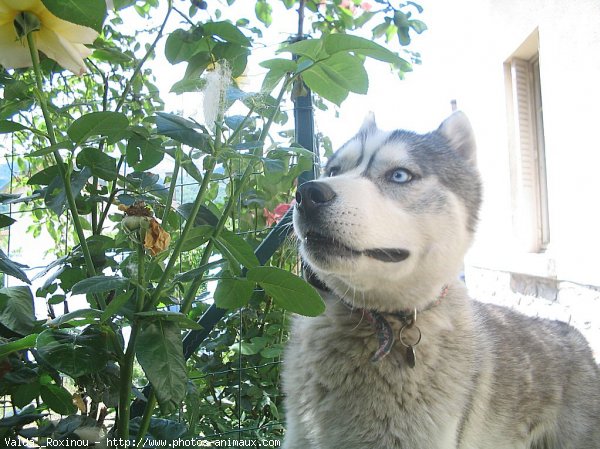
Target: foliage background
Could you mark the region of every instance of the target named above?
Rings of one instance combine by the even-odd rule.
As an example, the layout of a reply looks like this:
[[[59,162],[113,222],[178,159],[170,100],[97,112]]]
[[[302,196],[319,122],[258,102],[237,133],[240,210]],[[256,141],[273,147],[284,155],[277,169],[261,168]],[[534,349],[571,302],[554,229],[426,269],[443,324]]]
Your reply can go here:
[[[298,283],[287,272],[300,273],[292,242],[278,249],[268,263],[272,268],[262,272],[252,252],[264,239],[275,207],[292,202],[295,180],[316,162],[312,154],[295,145],[290,99],[307,94],[307,85],[316,93],[315,104],[322,109],[341,104],[349,92],[366,93],[369,84],[363,61],[369,56],[389,64],[402,76],[419,57],[406,49],[413,34],[423,32],[426,26],[412,15],[421,12],[416,3],[340,1],[281,1],[295,26],[299,9],[307,17],[292,41],[280,44],[283,52],[260,63],[267,70],[259,93],[243,92],[240,80],[265,28],[274,20],[271,3],[261,0],[254,2],[254,15],[226,21],[238,4],[176,1],[160,4],[155,0],[138,1],[118,0],[108,13],[83,77],[72,76],[49,58],[43,58],[39,68],[44,78],[42,98],[32,69],[0,69],[0,130],[12,172],[10,187],[1,197],[5,209],[0,224],[9,231],[15,219],[31,222],[26,233],[34,239],[47,232],[55,245],[43,249],[53,260],[46,268],[32,271],[2,254],[0,269],[23,284],[0,289],[1,357],[0,387],[5,403],[0,432],[5,438],[84,438],[90,428],[110,437],[151,436],[158,439],[227,436],[239,438],[280,438],[284,432],[278,374],[290,311],[318,315],[323,305],[308,284]],[[200,123],[161,112],[165,107],[155,83],[157,74],[145,65],[162,39],[169,64],[187,64],[185,76],[170,89],[177,94],[218,91],[218,81],[227,85],[216,103],[215,123]],[[123,229],[123,214],[114,205],[130,206],[143,200],[173,240],[168,250],[154,255],[143,244],[146,228]],[[213,302],[232,311],[212,330],[204,345],[184,363],[181,339]],[[150,381],[157,393],[143,415],[130,421],[130,403]],[[134,11],[142,20],[164,14],[160,26],[136,31],[121,18]],[[365,27],[401,55],[362,38],[342,35]],[[48,127],[38,107],[45,96],[59,144],[48,142]],[[65,181],[75,190],[75,208],[69,206]],[[64,159],[68,180],[62,176],[56,153]],[[76,21],[66,10],[63,19]]]

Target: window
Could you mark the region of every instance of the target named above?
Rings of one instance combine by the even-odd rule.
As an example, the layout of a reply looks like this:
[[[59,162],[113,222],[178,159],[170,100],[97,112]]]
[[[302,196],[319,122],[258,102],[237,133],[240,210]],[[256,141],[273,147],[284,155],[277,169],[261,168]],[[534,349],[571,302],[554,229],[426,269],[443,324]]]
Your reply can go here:
[[[507,105],[509,132],[513,210],[513,221],[515,236],[521,249],[528,252],[542,252],[546,250],[550,240],[546,170],[546,163],[544,143],[543,110],[537,31],[535,31],[505,64],[505,71],[507,87]]]

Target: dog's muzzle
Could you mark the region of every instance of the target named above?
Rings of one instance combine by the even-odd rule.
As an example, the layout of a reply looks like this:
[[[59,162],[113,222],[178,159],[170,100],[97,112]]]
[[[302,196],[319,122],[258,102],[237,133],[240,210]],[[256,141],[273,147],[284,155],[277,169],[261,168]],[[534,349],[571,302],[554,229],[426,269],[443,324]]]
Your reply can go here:
[[[400,262],[409,257],[410,252],[404,249],[388,248],[380,248],[366,249],[361,251],[355,249],[336,238],[323,222],[323,215],[327,213],[326,209],[333,203],[337,196],[335,191],[327,184],[319,181],[309,181],[298,187],[296,194],[296,207],[306,227],[304,234],[304,244],[306,249],[313,253],[337,254],[339,256],[348,258],[363,255],[384,262]]]
[[[313,215],[321,208],[328,205],[336,198],[336,194],[331,187],[324,183],[316,181],[309,181],[298,187],[296,194],[296,203],[299,211],[307,217]]]

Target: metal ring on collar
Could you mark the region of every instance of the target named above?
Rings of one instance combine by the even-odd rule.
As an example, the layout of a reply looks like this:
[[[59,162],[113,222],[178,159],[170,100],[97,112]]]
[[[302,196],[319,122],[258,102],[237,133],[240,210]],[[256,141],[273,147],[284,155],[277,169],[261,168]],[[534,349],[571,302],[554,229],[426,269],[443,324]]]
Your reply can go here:
[[[420,329],[418,326],[406,325],[401,328],[399,335],[399,339],[401,344],[405,347],[413,347],[417,346],[420,342],[422,337],[422,334]],[[418,332],[418,336],[417,341],[413,344],[408,344],[404,341],[404,337],[403,335],[404,331],[409,328],[415,329]]]

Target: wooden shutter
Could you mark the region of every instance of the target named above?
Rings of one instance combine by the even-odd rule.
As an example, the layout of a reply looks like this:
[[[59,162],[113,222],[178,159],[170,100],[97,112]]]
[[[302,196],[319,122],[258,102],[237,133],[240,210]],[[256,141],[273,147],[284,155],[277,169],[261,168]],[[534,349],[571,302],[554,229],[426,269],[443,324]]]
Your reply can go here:
[[[514,154],[513,176],[516,176],[516,182],[512,184],[517,190],[514,196],[514,220],[516,236],[523,250],[533,252],[540,250],[540,233],[542,224],[540,219],[539,176],[539,167],[536,137],[533,81],[529,62],[518,58],[512,58],[511,63],[511,81],[512,87],[514,143],[515,143]]]

